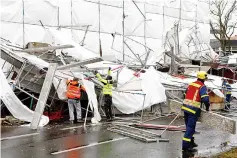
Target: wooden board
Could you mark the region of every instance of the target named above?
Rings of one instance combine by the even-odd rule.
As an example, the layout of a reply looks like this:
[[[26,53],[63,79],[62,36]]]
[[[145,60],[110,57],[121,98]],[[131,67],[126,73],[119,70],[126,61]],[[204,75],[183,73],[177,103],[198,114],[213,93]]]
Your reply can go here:
[[[56,69],[57,69],[57,64],[55,63],[51,63],[49,66],[45,79],[45,80],[43,84],[39,98],[36,106],[33,118],[31,124],[30,128],[33,129],[37,129],[39,125],[41,117],[43,113],[50,90],[51,89],[52,83]]]
[[[58,67],[57,70],[67,70],[68,69],[77,67],[85,65],[94,63],[98,62],[103,61],[102,58],[90,58],[92,59],[85,60],[78,62],[73,63],[61,66]]]

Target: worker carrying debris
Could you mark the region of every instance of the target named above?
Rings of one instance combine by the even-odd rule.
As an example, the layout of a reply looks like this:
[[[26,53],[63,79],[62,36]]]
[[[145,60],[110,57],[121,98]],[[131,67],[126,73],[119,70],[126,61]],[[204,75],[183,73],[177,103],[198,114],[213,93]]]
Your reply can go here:
[[[223,86],[225,97],[226,97],[225,100],[225,108],[223,109],[228,110],[230,109],[231,94],[231,90],[232,90],[231,86],[228,81],[229,80],[223,79],[222,88]]]
[[[201,106],[204,102],[206,109],[206,111],[209,111],[209,107],[210,105],[209,101],[209,97],[207,93],[207,89],[204,83],[204,82],[207,78],[207,73],[203,71],[201,71],[197,73],[197,81],[193,82],[194,83],[189,84],[185,93],[185,98],[183,102],[182,110],[184,111],[184,120],[185,118],[186,131],[184,135],[182,144],[182,148],[184,152],[194,152],[197,150],[192,148],[199,146],[194,142],[194,138],[193,136],[195,132],[196,123],[201,113]]]
[[[111,106],[112,104],[112,92],[113,82],[111,74],[111,68],[108,69],[108,74],[106,78],[107,79],[103,79],[100,74],[96,71],[94,72],[99,81],[103,83],[103,88],[104,102],[105,112],[107,119],[107,121],[112,121],[113,118]]]
[[[81,119],[81,105],[80,103],[81,91],[78,80],[78,78],[74,77],[73,80],[68,80],[67,83],[67,94],[68,102],[69,116],[70,116],[69,120],[71,124],[73,124],[75,119],[74,118],[74,108],[75,106],[77,117],[77,122],[84,122]]]

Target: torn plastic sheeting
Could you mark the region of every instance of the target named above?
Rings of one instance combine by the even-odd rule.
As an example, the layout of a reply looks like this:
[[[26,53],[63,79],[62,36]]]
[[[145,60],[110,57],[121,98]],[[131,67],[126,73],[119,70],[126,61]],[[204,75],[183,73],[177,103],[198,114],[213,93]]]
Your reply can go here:
[[[95,53],[94,53],[88,50],[81,46],[77,43],[70,38],[72,37],[68,37],[70,36],[64,32],[52,29],[47,29],[45,36],[43,41],[48,43],[53,44],[64,45],[69,43],[74,46],[74,48],[66,49],[67,54],[75,58],[80,60],[84,60],[92,58],[97,57],[100,55]]]
[[[21,120],[28,122],[31,122],[33,118],[34,112],[24,105],[17,97],[12,90],[6,79],[4,74],[1,68],[0,73],[0,85],[1,89],[0,94],[1,99],[13,116],[18,119]],[[42,115],[41,118],[39,125],[40,126],[44,126],[48,124],[49,120],[49,118],[45,116]],[[4,88],[4,92],[3,90]]]
[[[88,97],[91,109],[93,109],[94,115],[94,117],[93,117],[96,121],[100,121],[101,119],[100,113],[99,113],[98,109],[98,105],[97,98],[94,87],[95,87],[93,82],[83,79],[86,77],[81,74],[80,77],[82,80],[84,88],[85,87]]]
[[[188,84],[193,82],[197,80],[196,78],[188,78],[183,79],[174,77],[162,72],[156,71],[156,72],[159,76],[161,83],[164,84],[172,86],[183,87]],[[218,96],[222,98],[224,97],[223,93],[217,88],[221,88],[221,83],[222,85],[221,78],[222,77],[212,75],[208,75],[208,78],[213,79],[213,81],[205,81],[205,85],[209,88]],[[194,76],[195,77],[197,74],[197,72],[194,72],[189,74],[190,76]]]
[[[143,91],[146,95],[146,102],[144,103],[148,103],[150,106],[158,103],[165,102],[167,98],[166,99],[165,88],[161,83],[159,76],[158,76],[154,67],[150,67],[142,77],[141,86]]]
[[[146,72],[146,73],[141,76],[141,83],[142,91],[138,91],[122,92],[113,91],[113,102],[117,109],[123,113],[128,114],[136,112],[150,107],[155,104],[161,103],[166,101],[165,89],[163,85],[161,84],[160,79],[158,74],[157,76],[156,70],[152,67],[150,67]]]
[[[129,114],[134,113],[143,109],[144,95],[142,91],[137,92],[121,92],[113,91],[112,100],[115,107],[120,111],[125,114]],[[140,92],[140,94],[138,93]]]

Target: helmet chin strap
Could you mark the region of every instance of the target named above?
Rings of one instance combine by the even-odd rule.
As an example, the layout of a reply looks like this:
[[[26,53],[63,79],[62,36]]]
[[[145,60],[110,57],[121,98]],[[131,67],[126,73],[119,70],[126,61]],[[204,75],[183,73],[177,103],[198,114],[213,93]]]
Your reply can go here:
[[[204,84],[205,80],[201,79],[197,78],[199,79],[196,80],[203,82]]]

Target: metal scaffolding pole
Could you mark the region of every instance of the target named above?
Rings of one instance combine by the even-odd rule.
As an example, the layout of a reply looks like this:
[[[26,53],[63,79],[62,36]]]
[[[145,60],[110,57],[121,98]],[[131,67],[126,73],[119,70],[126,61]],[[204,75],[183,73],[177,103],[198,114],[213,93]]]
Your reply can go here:
[[[123,1],[123,19],[122,23],[123,27],[122,25],[123,31],[123,43],[122,41],[123,49],[123,61],[125,61],[125,57],[124,46],[124,41],[125,43],[124,38],[125,34],[124,34],[125,20],[124,6],[124,0]]]
[[[22,35],[23,39],[23,46],[21,47],[24,47],[25,43],[25,18],[24,14],[25,16],[24,5],[24,0],[22,0],[22,4],[23,10],[22,8],[23,20],[23,24],[22,22],[23,26],[22,24],[23,28],[23,37]]]

